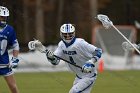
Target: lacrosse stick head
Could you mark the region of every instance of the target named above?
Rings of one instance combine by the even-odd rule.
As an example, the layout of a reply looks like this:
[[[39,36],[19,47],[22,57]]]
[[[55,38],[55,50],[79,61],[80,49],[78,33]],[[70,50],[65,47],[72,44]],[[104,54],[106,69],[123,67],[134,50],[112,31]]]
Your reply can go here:
[[[35,44],[35,46],[36,50],[37,50],[43,53],[46,51],[46,47],[38,40],[34,40]]]
[[[133,46],[127,42],[123,42],[122,44],[122,48],[126,51],[130,50],[134,50]],[[136,44],[132,44],[137,48],[138,46]]]
[[[34,41],[30,41],[28,44],[28,48],[31,50],[35,50],[35,45]]]
[[[30,41],[28,44],[28,48],[31,50],[37,50],[43,53],[45,53],[46,49],[46,48],[40,41],[35,39],[34,41]]]
[[[98,14],[96,18],[100,21],[101,21],[102,25],[107,29],[111,27],[113,24],[111,20],[110,22],[110,18],[109,20],[108,16],[102,14]]]

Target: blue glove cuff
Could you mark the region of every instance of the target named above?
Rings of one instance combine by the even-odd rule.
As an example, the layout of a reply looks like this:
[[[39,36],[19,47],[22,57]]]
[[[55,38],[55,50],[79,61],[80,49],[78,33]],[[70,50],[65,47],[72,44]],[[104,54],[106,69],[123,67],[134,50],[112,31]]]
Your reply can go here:
[[[85,66],[90,67],[88,66],[95,67],[95,65],[91,63],[86,63]]]

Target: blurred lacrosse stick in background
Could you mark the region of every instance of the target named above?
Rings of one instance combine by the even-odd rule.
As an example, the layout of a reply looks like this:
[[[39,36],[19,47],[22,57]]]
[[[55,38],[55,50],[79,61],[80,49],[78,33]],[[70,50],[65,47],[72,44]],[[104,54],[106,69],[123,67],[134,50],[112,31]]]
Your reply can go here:
[[[131,46],[133,45],[131,45],[127,42],[123,42],[122,44],[122,48],[126,51],[130,50],[134,50],[135,49]],[[140,44],[132,44],[138,49],[140,49]]]
[[[130,45],[131,46],[140,54],[140,52],[135,45],[130,42],[118,29],[114,26],[112,21],[108,18],[108,16],[102,14],[98,14],[96,18],[100,21],[101,21],[102,25],[107,29],[111,27],[112,27],[125,39]]]

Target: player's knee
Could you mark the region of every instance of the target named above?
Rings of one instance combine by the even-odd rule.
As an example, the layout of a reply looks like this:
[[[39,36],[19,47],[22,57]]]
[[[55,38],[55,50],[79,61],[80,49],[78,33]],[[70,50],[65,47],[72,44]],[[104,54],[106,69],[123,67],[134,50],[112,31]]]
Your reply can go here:
[[[14,91],[17,91],[18,90],[16,85],[15,84],[10,86],[9,85],[10,90],[14,93],[14,92],[17,93]]]
[[[77,88],[73,88],[68,92],[71,93],[81,93],[81,91]]]
[[[14,90],[15,89],[17,88],[16,84],[11,84],[9,87]]]

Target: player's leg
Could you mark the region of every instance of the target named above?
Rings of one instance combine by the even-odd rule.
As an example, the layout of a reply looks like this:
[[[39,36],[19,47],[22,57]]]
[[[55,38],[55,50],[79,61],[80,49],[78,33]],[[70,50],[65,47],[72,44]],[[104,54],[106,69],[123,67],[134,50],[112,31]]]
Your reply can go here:
[[[19,93],[18,90],[15,79],[13,75],[13,73],[12,69],[8,68],[4,68],[0,69],[0,75],[4,76],[4,80],[5,79],[7,83],[9,88],[10,88],[11,92],[12,93]]]
[[[8,75],[10,76],[6,76],[4,77],[12,93],[19,93],[18,90],[15,79],[13,75]]]
[[[81,79],[80,78],[76,78],[74,82],[73,86],[70,90],[69,93],[90,93],[91,90],[95,82],[96,78],[97,77],[88,78],[90,77],[86,77]]]

